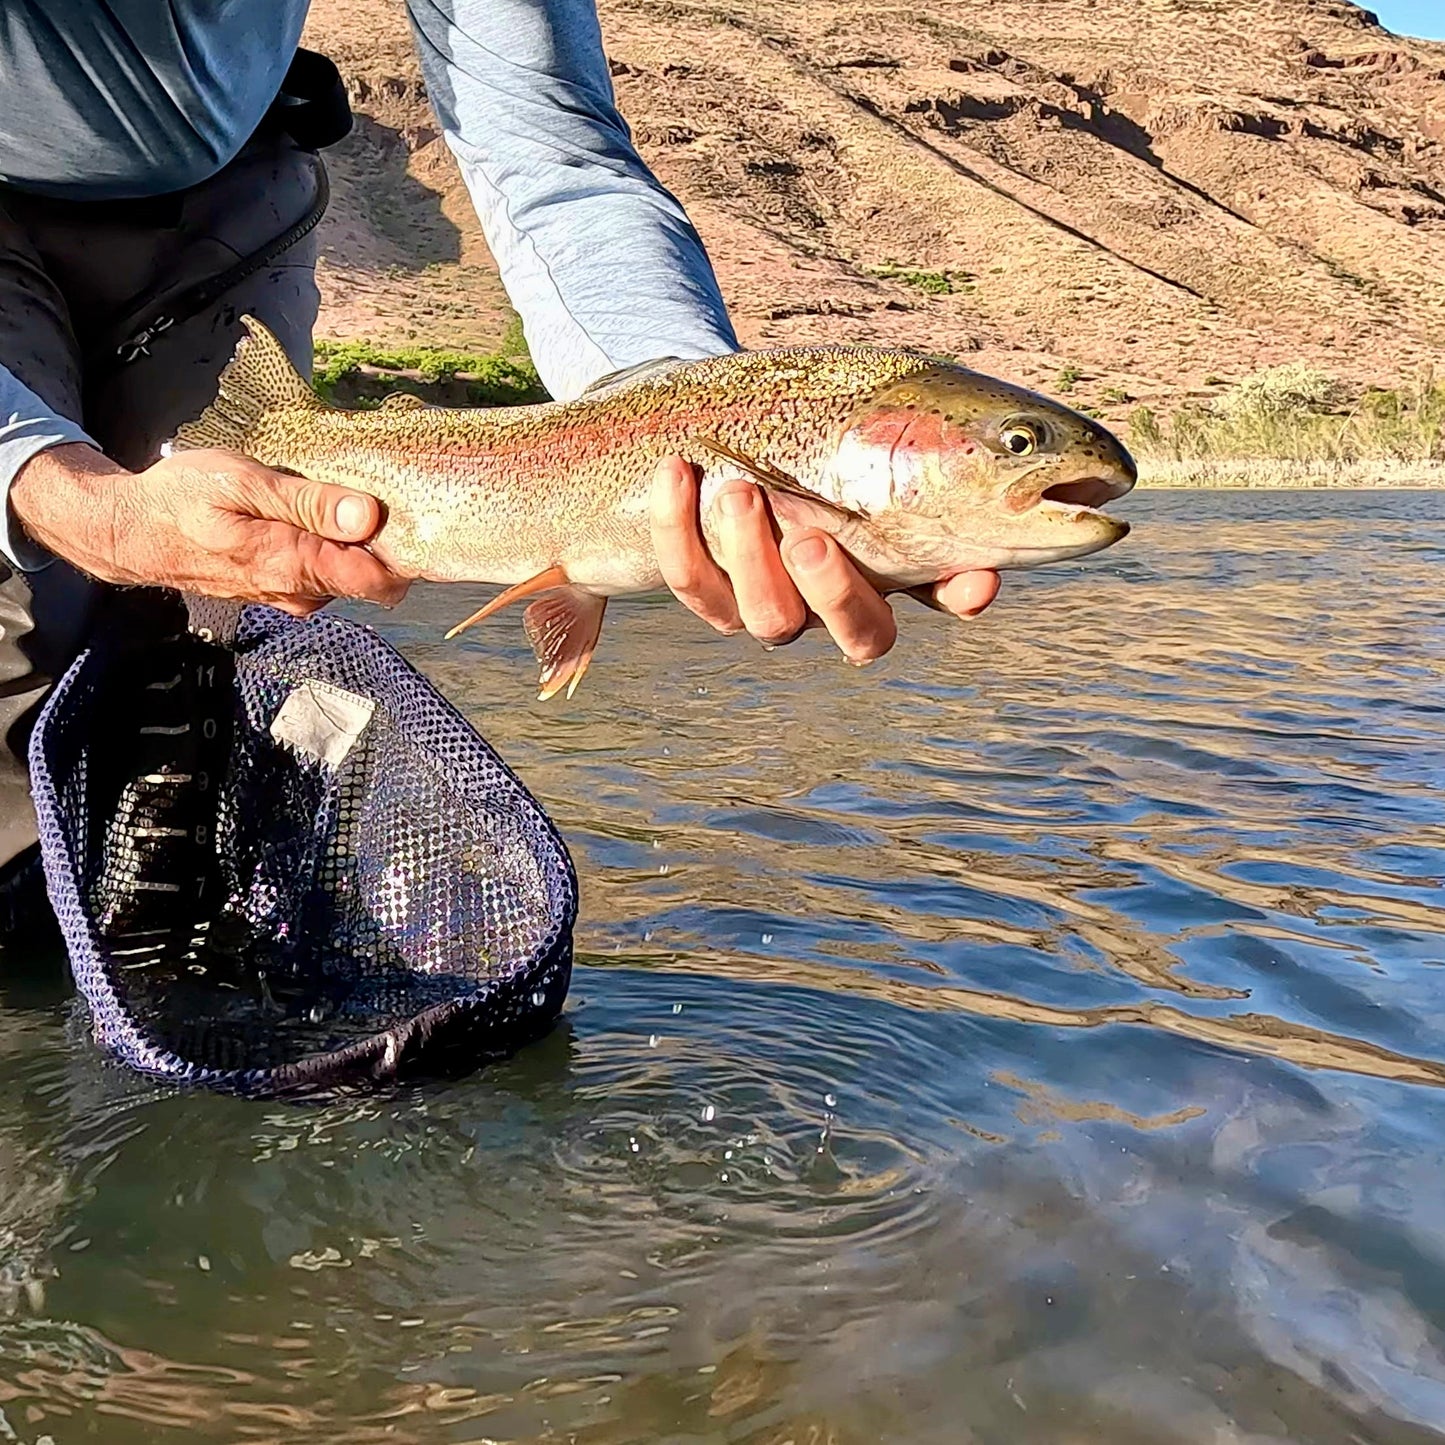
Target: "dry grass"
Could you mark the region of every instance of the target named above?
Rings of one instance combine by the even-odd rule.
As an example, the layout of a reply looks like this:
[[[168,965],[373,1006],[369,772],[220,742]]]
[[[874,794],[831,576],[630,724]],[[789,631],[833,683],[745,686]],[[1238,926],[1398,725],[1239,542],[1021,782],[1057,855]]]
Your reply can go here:
[[[1360,461],[1330,464],[1256,458],[1215,460],[1141,460],[1139,488],[1285,489],[1326,488],[1394,489],[1445,488],[1445,462]]]
[[[1439,485],[1445,477],[1445,390],[1427,370],[1414,385],[1392,390],[1368,390],[1351,399],[1336,378],[1297,363],[1256,372],[1208,404],[1184,407],[1163,420],[1148,408],[1138,408],[1129,420],[1128,443],[1155,484],[1280,486],[1301,485]]]

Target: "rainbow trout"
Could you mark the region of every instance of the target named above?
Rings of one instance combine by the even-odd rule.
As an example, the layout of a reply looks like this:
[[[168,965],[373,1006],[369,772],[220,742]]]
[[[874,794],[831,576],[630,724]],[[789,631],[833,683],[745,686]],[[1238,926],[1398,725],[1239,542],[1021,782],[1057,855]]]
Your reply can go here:
[[[398,393],[373,410],[340,410],[321,400],[262,324],[245,317],[246,330],[209,409],[177,433],[175,448],[214,447],[239,452],[272,467],[371,493],[385,507],[385,520],[370,549],[401,577],[510,585],[448,637],[516,600],[531,597],[523,621],[541,668],[541,698],[575,690],[593,655],[609,597],[663,587],[648,525],[651,477],[657,460],[676,453],[701,467],[704,540],[717,553],[710,503],[721,483],[744,476],[765,488],[781,532],[812,525],[833,534],[880,591],[906,591],[930,603],[929,585],[968,569],[1022,569],[1095,553],[1125,537],[1129,525],[1097,509],[1133,488],[1137,471],[1126,449],[1099,424],[1042,396],[972,371],[900,350],[825,347],[744,352],[697,361],[661,360],[604,377],[576,400],[501,408],[440,408]]]

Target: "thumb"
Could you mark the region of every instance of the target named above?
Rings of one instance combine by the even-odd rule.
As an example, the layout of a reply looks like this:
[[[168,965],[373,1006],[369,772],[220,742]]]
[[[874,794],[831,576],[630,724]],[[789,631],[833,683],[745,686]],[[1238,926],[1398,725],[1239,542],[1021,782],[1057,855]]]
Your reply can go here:
[[[376,498],[366,493],[282,473],[273,473],[274,484],[259,501],[258,514],[268,520],[279,521],[326,540],[356,545],[370,541],[383,522],[383,509]]]

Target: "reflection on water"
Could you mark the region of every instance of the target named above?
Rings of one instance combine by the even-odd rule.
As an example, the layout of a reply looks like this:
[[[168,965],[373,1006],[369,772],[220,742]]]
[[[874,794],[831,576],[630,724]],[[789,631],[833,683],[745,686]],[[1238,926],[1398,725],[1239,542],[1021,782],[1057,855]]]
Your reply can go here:
[[[518,619],[503,616],[451,646],[439,634],[475,603],[469,589],[418,593],[386,628],[463,705],[556,815],[583,877],[580,965],[563,1028],[478,1078],[304,1110],[155,1092],[98,1064],[40,960],[6,961],[0,1069],[0,1440],[229,1441],[924,1442],[1418,1442],[1445,1436],[1445,1036],[1441,1016],[1445,628],[1438,621],[1445,501],[1433,495],[1143,495],[1125,503],[1137,532],[1102,559],[1009,581],[1000,604],[968,628],[910,610],[893,657],[862,674],[827,660],[820,638],[775,653],[708,635],[665,601],[617,605],[593,670],[571,705],[536,705]]]

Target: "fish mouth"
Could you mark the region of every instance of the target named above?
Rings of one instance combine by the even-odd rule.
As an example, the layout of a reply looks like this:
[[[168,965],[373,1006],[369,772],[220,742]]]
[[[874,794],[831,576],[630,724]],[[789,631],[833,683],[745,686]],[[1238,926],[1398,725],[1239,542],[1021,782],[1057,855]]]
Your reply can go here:
[[[1102,507],[1132,491],[1135,479],[1128,472],[1116,471],[1078,476],[1054,482],[1036,493],[1032,503],[1017,515],[1022,531],[998,548],[990,565],[1001,568],[1028,568],[1081,558],[1112,546],[1130,533],[1130,523],[1103,511]]]
[[[1116,500],[1130,492],[1134,484],[1132,479],[1121,477],[1088,476],[1064,482],[1057,482],[1043,489],[1037,501],[1058,503],[1086,511],[1097,512],[1111,501]]]
[[[1128,523],[1101,510],[1109,503],[1125,495],[1134,488],[1133,474],[1116,472],[1112,474],[1095,474],[1055,482],[1040,491],[1025,515],[1034,514],[1055,523],[1075,524],[1104,537],[1111,543],[1127,535],[1130,529]]]

